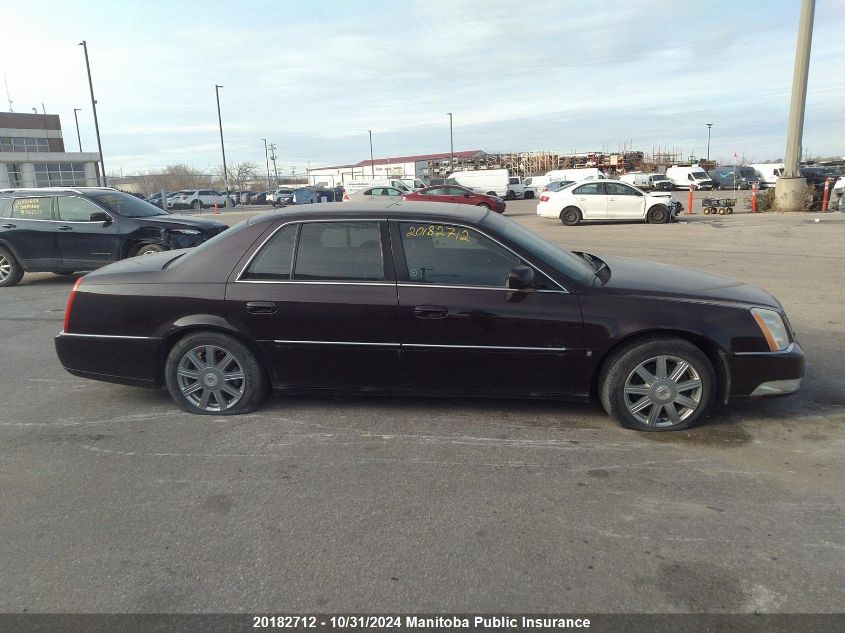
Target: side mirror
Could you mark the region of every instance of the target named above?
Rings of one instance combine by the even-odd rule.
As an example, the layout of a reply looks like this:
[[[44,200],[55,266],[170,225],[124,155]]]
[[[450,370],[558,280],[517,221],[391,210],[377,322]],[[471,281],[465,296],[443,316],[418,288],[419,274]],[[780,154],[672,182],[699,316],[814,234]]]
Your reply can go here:
[[[112,219],[107,213],[103,212],[95,212],[90,214],[89,221],[94,222],[101,222],[107,225],[111,223]]]
[[[527,266],[517,266],[510,271],[507,281],[507,287],[512,290],[524,290],[532,288],[534,281],[534,274],[533,269]]]

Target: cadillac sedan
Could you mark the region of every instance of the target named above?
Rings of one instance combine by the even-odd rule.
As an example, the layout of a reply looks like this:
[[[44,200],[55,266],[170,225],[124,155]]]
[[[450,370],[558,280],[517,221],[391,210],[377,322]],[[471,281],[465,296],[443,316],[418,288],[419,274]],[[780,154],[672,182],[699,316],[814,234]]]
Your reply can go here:
[[[380,209],[364,203],[333,203],[257,216],[191,250],[165,252],[113,264],[79,279],[70,296],[63,330],[55,339],[59,360],[71,374],[105,381],[151,387],[165,384],[178,407],[197,414],[226,415],[253,411],[269,392],[338,392],[541,398],[584,400],[597,396],[609,414],[625,426],[648,431],[684,429],[702,420],[712,405],[740,397],[784,395],[798,390],[804,367],[803,354],[780,303],[766,291],[725,277],[631,259],[565,251],[493,211],[461,205],[400,202]]]

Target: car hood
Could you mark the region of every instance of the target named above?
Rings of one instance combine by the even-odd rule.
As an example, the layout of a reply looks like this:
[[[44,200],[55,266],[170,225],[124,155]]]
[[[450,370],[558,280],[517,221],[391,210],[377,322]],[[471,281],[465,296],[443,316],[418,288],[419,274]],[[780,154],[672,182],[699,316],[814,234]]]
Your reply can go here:
[[[610,267],[610,277],[602,288],[617,294],[673,298],[696,301],[717,302],[771,307],[782,311],[782,306],[776,298],[762,288],[741,282],[726,276],[636,259],[612,256],[600,257]]]
[[[206,218],[173,214],[151,216],[143,218],[135,218],[135,220],[141,224],[152,226],[168,226],[172,225],[175,228],[184,226],[204,230],[219,230],[220,227],[225,227],[226,225],[218,221]]]

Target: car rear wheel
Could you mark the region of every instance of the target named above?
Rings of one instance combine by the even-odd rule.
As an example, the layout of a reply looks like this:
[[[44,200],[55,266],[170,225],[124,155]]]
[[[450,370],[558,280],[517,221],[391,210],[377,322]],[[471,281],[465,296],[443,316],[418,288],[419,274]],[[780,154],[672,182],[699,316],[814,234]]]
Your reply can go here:
[[[269,386],[265,373],[255,356],[248,348],[235,338],[215,332],[199,332],[187,336],[176,343],[168,355],[165,367],[165,374],[168,391],[178,406],[187,412],[204,415],[232,415],[250,412],[260,405],[267,394]]]
[[[139,247],[136,251],[134,255],[137,256],[148,255],[156,253],[163,252],[167,250],[164,246],[156,244],[146,244]]]
[[[489,211],[492,208],[486,203],[480,203],[476,206],[482,207]]]
[[[574,226],[580,223],[582,215],[579,209],[575,207],[566,207],[561,213],[560,218],[563,224],[569,226]]]
[[[13,286],[19,283],[23,276],[23,268],[14,256],[6,248],[0,247],[0,287],[8,287]]]
[[[658,205],[651,208],[648,213],[647,219],[649,223],[663,223],[667,222],[669,217],[668,210],[665,206]]]
[[[644,431],[669,431],[689,428],[705,417],[713,403],[716,385],[715,373],[710,362],[701,349],[684,339],[668,338],[647,340],[621,349],[606,362],[599,380],[599,395],[605,410],[624,427]]]

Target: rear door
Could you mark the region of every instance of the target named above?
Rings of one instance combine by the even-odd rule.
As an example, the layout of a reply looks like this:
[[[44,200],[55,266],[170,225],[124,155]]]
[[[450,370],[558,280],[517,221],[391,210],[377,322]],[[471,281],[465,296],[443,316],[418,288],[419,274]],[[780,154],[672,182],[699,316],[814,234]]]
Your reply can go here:
[[[607,199],[605,183],[597,181],[584,184],[577,187],[573,190],[573,194],[576,199],[585,219],[606,219],[608,214]]]
[[[89,200],[75,196],[58,196],[56,200],[56,236],[63,268],[69,270],[90,270],[119,259],[119,246],[118,227],[112,215],[106,212],[112,219],[111,223],[97,222],[90,222],[91,213],[104,213],[104,210]]]
[[[507,275],[515,266],[532,264],[474,228],[451,223],[391,221],[391,236],[396,262],[402,348],[402,386],[407,390],[454,394],[567,394],[577,392],[575,376],[584,375],[581,311],[577,296],[567,292],[535,268],[535,288],[528,291],[511,291],[506,286]]]
[[[227,309],[232,320],[245,326],[245,331],[263,347],[272,363],[278,387],[370,390],[395,389],[398,385],[399,359],[399,324],[395,282],[392,262],[383,255],[389,252],[386,223],[375,220],[348,221],[322,220],[283,225],[263,244],[236,281],[227,287]]]
[[[52,210],[54,199],[50,196],[35,196],[13,199],[10,218],[0,218],[0,234],[9,244],[25,269],[40,270],[52,270],[61,268],[61,260],[56,238],[55,224]]]
[[[608,219],[640,219],[644,218],[644,194],[634,188],[618,182],[604,182],[607,193],[607,215]]]

